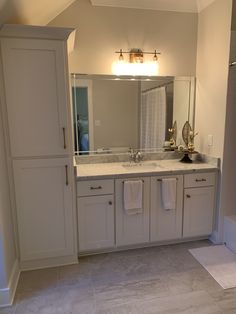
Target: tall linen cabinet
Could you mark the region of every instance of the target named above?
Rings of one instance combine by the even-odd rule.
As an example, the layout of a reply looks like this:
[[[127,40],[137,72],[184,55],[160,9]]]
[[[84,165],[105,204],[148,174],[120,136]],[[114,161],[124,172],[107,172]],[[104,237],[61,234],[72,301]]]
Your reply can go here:
[[[6,145],[8,149],[9,171],[13,175],[12,186],[19,248],[20,264],[22,269],[45,267],[77,262],[75,195],[73,169],[71,118],[67,49],[67,39],[73,29],[18,25],[4,25],[0,31],[1,58],[2,94],[1,100],[3,117],[5,124]]]

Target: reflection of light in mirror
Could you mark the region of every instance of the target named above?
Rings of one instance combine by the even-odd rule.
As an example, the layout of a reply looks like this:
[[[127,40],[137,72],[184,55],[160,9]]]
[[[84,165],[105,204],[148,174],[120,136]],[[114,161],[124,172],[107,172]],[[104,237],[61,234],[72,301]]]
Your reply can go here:
[[[159,66],[157,61],[148,62],[142,63],[131,63],[123,61],[117,61],[113,63],[112,68],[112,72],[116,75],[123,75],[142,76],[153,76],[158,75],[159,70]]]

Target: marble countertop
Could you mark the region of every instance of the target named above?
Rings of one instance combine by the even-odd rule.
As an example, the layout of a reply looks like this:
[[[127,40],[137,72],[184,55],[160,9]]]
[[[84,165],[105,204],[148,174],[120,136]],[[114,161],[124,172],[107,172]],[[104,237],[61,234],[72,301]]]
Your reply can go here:
[[[166,175],[174,172],[179,174],[195,172],[200,172],[215,171],[219,168],[214,164],[203,162],[194,162],[190,164],[184,163],[179,162],[181,161],[174,159],[169,160],[156,160],[144,161],[138,164],[127,162],[96,163],[84,164],[77,164],[76,169],[76,176],[77,180],[96,179],[115,178],[126,177],[143,176]]]

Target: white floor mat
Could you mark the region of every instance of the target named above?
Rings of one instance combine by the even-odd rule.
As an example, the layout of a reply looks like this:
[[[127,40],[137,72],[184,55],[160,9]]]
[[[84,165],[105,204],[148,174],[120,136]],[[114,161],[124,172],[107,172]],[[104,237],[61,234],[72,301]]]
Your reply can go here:
[[[216,246],[205,247],[194,249],[189,249],[190,252],[195,258],[211,275],[222,287],[222,288],[227,289],[236,287],[236,255],[223,245],[218,245]]]

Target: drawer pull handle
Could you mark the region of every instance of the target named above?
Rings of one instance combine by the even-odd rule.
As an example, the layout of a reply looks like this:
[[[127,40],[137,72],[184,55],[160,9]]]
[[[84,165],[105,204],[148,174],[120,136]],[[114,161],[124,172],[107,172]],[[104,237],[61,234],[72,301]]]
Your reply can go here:
[[[191,198],[191,197],[188,193],[186,196],[187,198]]]
[[[112,201],[109,201],[109,205],[112,205]]]
[[[206,179],[202,178],[203,179],[197,179],[194,181],[199,182],[206,182]]]
[[[65,165],[65,169],[66,179],[66,186],[70,185],[69,184],[68,179],[68,165]]]
[[[63,132],[63,136],[64,146],[63,145],[64,149],[68,148],[66,146],[66,140],[65,131],[65,127],[62,128]]]
[[[90,187],[90,190],[98,190],[102,189],[102,186],[97,186],[99,187]]]

